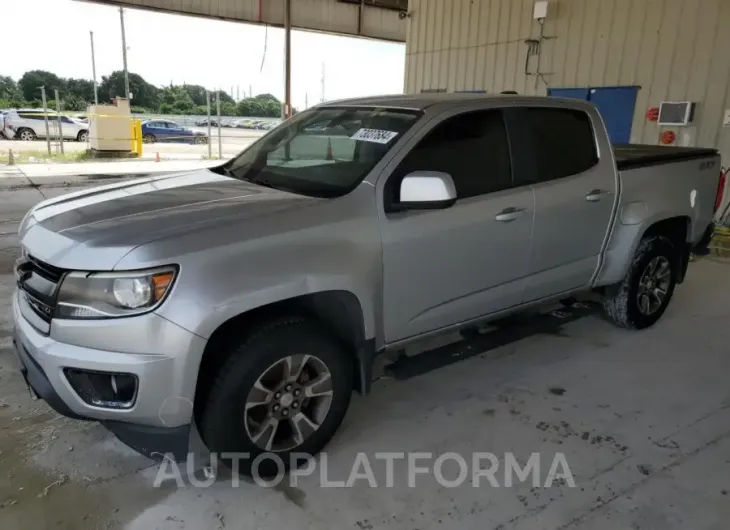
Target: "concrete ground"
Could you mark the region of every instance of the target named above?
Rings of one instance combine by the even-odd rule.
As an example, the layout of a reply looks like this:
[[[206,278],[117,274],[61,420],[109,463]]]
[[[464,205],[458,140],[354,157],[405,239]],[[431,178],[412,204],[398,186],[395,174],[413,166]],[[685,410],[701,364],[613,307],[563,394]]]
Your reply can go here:
[[[5,309],[0,324],[0,528],[18,530],[59,529],[196,530],[219,529],[415,530],[457,529],[726,530],[730,525],[730,279],[730,263],[707,258],[692,264],[686,282],[678,288],[666,315],[656,327],[640,332],[621,331],[596,316],[589,316],[480,354],[481,338],[449,350],[437,363],[446,367],[401,380],[381,378],[367,397],[356,396],[339,434],[327,449],[326,479],[335,481],[348,479],[358,451],[369,456],[378,488],[361,479],[351,488],[325,488],[320,485],[322,468],[296,485],[266,489],[244,481],[236,488],[224,475],[209,487],[177,487],[173,480],[153,488],[159,466],[132,452],[96,424],[63,419],[41,402],[32,402],[20,376],[12,350],[8,302],[13,286],[11,270],[17,247],[11,230],[27,207],[40,198],[67,190],[34,188],[3,192],[3,228],[0,235],[0,298]],[[404,466],[396,462],[392,488],[387,488],[384,463],[375,459],[375,452],[457,452],[470,461],[473,452],[513,453],[522,464],[533,452],[542,455],[540,487],[518,482],[507,488],[500,471],[496,488],[483,479],[481,488],[472,488],[470,480],[455,489],[442,486],[432,476],[419,476],[413,489],[408,486]],[[555,454],[563,453],[577,487],[564,480],[543,488]],[[445,465],[444,476],[453,480],[457,468]]]

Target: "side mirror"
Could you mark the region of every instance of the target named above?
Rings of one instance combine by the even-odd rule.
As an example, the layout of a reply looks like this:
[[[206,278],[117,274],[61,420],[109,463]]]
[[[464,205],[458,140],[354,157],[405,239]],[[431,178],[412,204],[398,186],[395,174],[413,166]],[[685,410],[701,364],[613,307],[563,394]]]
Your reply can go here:
[[[400,199],[397,204],[397,209],[443,209],[453,206],[457,199],[456,189],[452,177],[447,173],[432,171],[415,171],[405,176],[401,182],[400,191]]]

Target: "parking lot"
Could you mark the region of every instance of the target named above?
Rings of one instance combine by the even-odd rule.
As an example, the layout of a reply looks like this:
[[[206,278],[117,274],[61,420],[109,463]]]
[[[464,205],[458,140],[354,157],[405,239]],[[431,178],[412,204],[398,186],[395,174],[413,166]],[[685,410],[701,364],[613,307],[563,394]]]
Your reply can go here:
[[[159,142],[152,144],[144,144],[143,151],[144,156],[153,155],[158,152],[171,158],[199,158],[208,156],[208,145],[193,145],[189,143],[167,142]],[[220,128],[222,153],[226,158],[235,155],[265,133],[265,131],[261,131],[227,128]],[[15,140],[11,141],[0,139],[0,151],[6,151],[12,149],[15,154],[29,151],[45,153],[47,148],[45,139],[41,138],[34,141],[25,141]],[[88,143],[70,141],[66,140],[64,144],[65,153],[81,153],[86,151],[89,147]],[[211,127],[211,151],[213,156],[218,156],[218,128]],[[193,130],[207,133],[207,127],[192,127]],[[55,143],[51,148],[56,152]]]
[[[0,528],[18,530],[46,528],[160,530],[313,528],[339,530],[486,529],[724,529],[730,516],[730,350],[729,262],[707,257],[692,264],[667,313],[657,326],[642,332],[621,331],[593,314],[557,327],[538,328],[534,334],[505,346],[485,351],[480,336],[444,351],[439,359],[412,360],[409,368],[375,382],[372,395],[355,398],[342,429],[320,461],[320,472],[300,479],[296,487],[284,484],[268,489],[243,481],[236,487],[224,474],[210,487],[179,486],[171,479],[153,488],[159,466],[131,451],[96,424],[63,419],[41,402],[32,400],[18,371],[12,348],[9,302],[13,287],[12,264],[18,248],[14,233],[24,211],[42,197],[67,192],[67,188],[29,188],[3,192],[0,238],[0,298],[4,310],[0,330]],[[423,474],[412,489],[397,462],[390,488],[383,465],[372,457],[377,452],[459,453],[469,462],[473,453],[513,454],[523,464],[532,453],[540,453],[542,477],[536,487],[531,480],[507,487],[498,471],[499,488],[484,480],[474,489],[471,479],[452,489]],[[326,480],[346,482],[359,452],[370,455],[377,488],[360,479],[351,487],[323,487],[321,470],[326,459]],[[576,487],[560,479],[545,487],[549,466],[557,453],[564,454]],[[444,466],[444,475],[453,478],[457,470]],[[429,365],[445,366],[428,372]]]

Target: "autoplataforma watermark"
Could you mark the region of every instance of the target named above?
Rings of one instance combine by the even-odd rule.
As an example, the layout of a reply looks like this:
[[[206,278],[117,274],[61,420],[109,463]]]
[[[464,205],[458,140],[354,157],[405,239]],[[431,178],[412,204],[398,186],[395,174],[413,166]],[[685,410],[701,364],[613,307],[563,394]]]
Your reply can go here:
[[[334,477],[326,451],[315,458],[306,453],[290,453],[288,470],[283,457],[276,453],[263,453],[253,456],[248,453],[230,453],[212,454],[200,477],[199,466],[191,454],[184,464],[179,464],[168,454],[160,464],[154,483],[155,488],[173,479],[179,487],[185,487],[187,483],[194,487],[210,487],[215,483],[222,460],[231,468],[231,485],[238,488],[240,484],[239,473],[244,462],[255,484],[264,487],[275,487],[287,479],[290,487],[297,487],[299,479],[317,474],[320,488],[351,488],[361,481],[365,482],[372,488],[391,488],[403,484],[410,488],[418,487],[419,480],[432,479],[442,487],[453,488],[469,485],[476,488],[480,487],[509,488],[516,484],[529,483],[536,488],[548,488],[556,484],[576,487],[575,480],[564,453],[545,455],[535,452],[521,462],[513,453],[506,453],[500,457],[493,453],[478,452],[465,455],[453,452],[437,454],[426,452],[395,452],[357,453],[348,471],[338,458],[340,476]],[[276,472],[262,475],[262,466]],[[544,473],[548,459],[550,465]]]

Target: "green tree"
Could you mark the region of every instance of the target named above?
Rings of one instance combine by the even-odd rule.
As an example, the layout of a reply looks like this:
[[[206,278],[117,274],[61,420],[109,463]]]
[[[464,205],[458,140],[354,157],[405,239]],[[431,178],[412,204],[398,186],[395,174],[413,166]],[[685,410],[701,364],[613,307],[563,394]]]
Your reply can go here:
[[[193,102],[197,106],[206,106],[207,96],[206,97],[207,89],[200,85],[183,85],[183,89],[188,93]]]
[[[134,105],[154,109],[159,108],[158,88],[146,82],[140,75],[133,73],[129,73],[129,79],[130,91],[132,92]],[[107,102],[111,101],[114,97],[124,97],[125,93],[124,71],[114,71],[108,76],[103,76],[99,89],[99,95],[100,101]]]
[[[282,109],[280,100],[269,94],[262,94],[251,98],[247,98],[239,102],[236,108],[236,114],[239,116],[254,117],[280,117]]]
[[[73,97],[85,102],[87,104],[94,102],[94,84],[92,80],[69,78],[65,80],[65,90],[63,96],[69,100]]]
[[[19,87],[23,98],[27,101],[31,101],[40,99],[40,87],[44,85],[48,98],[53,97],[53,91],[57,89],[62,92],[65,87],[63,80],[56,75],[50,72],[41,70],[33,70],[25,73],[18,82]]]
[[[5,100],[22,99],[22,95],[18,86],[12,78],[8,76],[0,76],[0,98]]]

